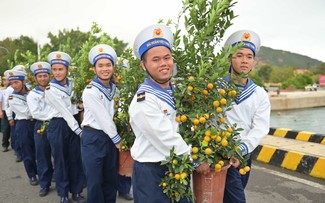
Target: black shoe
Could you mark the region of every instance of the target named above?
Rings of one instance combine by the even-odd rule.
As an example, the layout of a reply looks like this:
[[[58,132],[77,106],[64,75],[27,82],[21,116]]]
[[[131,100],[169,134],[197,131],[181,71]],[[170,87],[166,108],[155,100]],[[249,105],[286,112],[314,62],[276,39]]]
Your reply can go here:
[[[134,199],[132,195],[131,194],[121,195],[122,194],[118,195],[128,201],[130,201]]]
[[[32,186],[38,185],[39,182],[38,181],[37,177],[35,176],[31,178],[30,179],[30,185],[34,185]]]
[[[22,158],[21,157],[17,157],[16,160],[16,162],[21,162],[22,160]]]
[[[47,195],[49,191],[49,188],[47,187],[45,188],[41,188],[39,192],[39,196],[43,197]]]
[[[72,198],[75,202],[80,203],[85,203],[86,201],[85,197],[83,196],[79,193],[80,194],[72,194]]]
[[[9,151],[8,148],[9,147],[3,147],[3,148],[2,152],[6,152]]]

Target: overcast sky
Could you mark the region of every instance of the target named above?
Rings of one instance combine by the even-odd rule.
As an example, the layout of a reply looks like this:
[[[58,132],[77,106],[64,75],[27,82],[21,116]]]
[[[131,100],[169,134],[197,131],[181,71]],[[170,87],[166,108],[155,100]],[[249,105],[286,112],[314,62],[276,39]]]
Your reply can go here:
[[[81,31],[89,31],[93,22],[97,22],[102,29],[111,36],[127,42],[132,48],[134,39],[142,28],[155,23],[160,19],[167,19],[171,18],[175,21],[177,16],[181,9],[182,4],[182,0],[164,0],[162,1],[150,0],[57,0],[53,1],[43,0],[0,0],[0,40],[9,37],[15,38],[21,35],[26,35],[33,38],[41,44],[49,42],[47,38],[47,33],[50,32],[57,34],[59,30],[68,29],[79,27]],[[308,56],[325,62],[325,0],[239,0],[233,9],[235,13],[238,17],[233,20],[233,24],[227,31],[225,35],[225,39],[233,32],[240,29],[251,29],[258,33],[261,37],[262,45],[276,49],[280,49]]]

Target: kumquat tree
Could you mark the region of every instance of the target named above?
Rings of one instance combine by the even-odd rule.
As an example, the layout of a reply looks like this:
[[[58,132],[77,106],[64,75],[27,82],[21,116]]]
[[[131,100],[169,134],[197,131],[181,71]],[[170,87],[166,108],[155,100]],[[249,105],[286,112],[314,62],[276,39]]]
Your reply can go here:
[[[164,163],[169,169],[162,181],[160,186],[164,188],[164,192],[174,203],[184,197],[192,198],[192,194],[187,190],[185,186],[190,179],[190,175],[194,169],[191,163],[192,160],[197,163],[201,163],[207,161],[210,165],[211,169],[218,173],[226,166],[231,158],[235,157],[240,160],[242,171],[249,170],[246,166],[246,161],[241,154],[238,146],[240,141],[237,137],[241,129],[237,129],[235,124],[227,123],[226,112],[231,109],[231,105],[237,96],[237,88],[230,82],[226,82],[223,78],[228,74],[229,66],[228,57],[241,46],[230,48],[223,47],[219,53],[215,54],[215,48],[220,42],[227,28],[231,25],[231,20],[236,17],[231,9],[235,4],[232,0],[214,0],[210,1],[202,0],[185,0],[183,3],[183,9],[179,16],[178,24],[176,24],[176,31],[174,35],[175,40],[173,53],[178,69],[177,77],[174,79],[175,87],[175,93],[174,95],[178,114],[176,120],[179,124],[179,132],[187,143],[192,146],[191,160],[189,156],[177,156],[172,149],[170,156]],[[181,17],[184,17],[184,22],[185,32],[181,29],[179,24]]]
[[[115,115],[114,120],[118,130],[118,132],[122,139],[121,150],[129,150],[133,144],[134,140],[135,140],[135,136],[129,123],[130,118],[128,112],[130,104],[134,96],[137,91],[138,87],[143,81],[146,76],[145,72],[140,65],[140,61],[133,56],[132,49],[127,49],[120,57],[115,70],[116,74],[116,84],[119,90],[119,97],[115,101],[117,102],[116,107],[118,110]]]

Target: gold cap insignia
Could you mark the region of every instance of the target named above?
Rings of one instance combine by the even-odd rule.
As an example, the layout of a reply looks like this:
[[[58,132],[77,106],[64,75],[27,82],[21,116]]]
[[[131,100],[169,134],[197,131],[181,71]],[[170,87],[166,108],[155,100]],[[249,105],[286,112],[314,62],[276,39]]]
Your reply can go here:
[[[60,58],[59,59],[62,57],[61,54],[56,54],[56,58]]]
[[[245,41],[250,41],[251,40],[251,36],[250,33],[244,33],[242,36],[242,40]]]
[[[104,49],[103,48],[99,48],[98,51],[100,53],[104,52]]]
[[[11,76],[13,76],[15,75],[11,72],[9,72],[10,77]]]
[[[161,28],[156,28],[155,30],[154,28],[153,37],[157,38],[158,37],[162,37],[163,36],[163,32]]]
[[[38,68],[42,68],[42,64],[38,64],[37,68],[38,66]]]

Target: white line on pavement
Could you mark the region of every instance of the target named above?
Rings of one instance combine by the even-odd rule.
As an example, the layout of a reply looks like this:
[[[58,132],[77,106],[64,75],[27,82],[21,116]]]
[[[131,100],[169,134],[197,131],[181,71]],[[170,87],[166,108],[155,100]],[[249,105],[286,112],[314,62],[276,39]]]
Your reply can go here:
[[[325,186],[318,183],[317,183],[300,178],[286,174],[276,171],[254,165],[253,168],[253,169],[262,170],[268,173],[281,177],[297,182],[308,185],[313,187],[318,188],[325,191]]]

